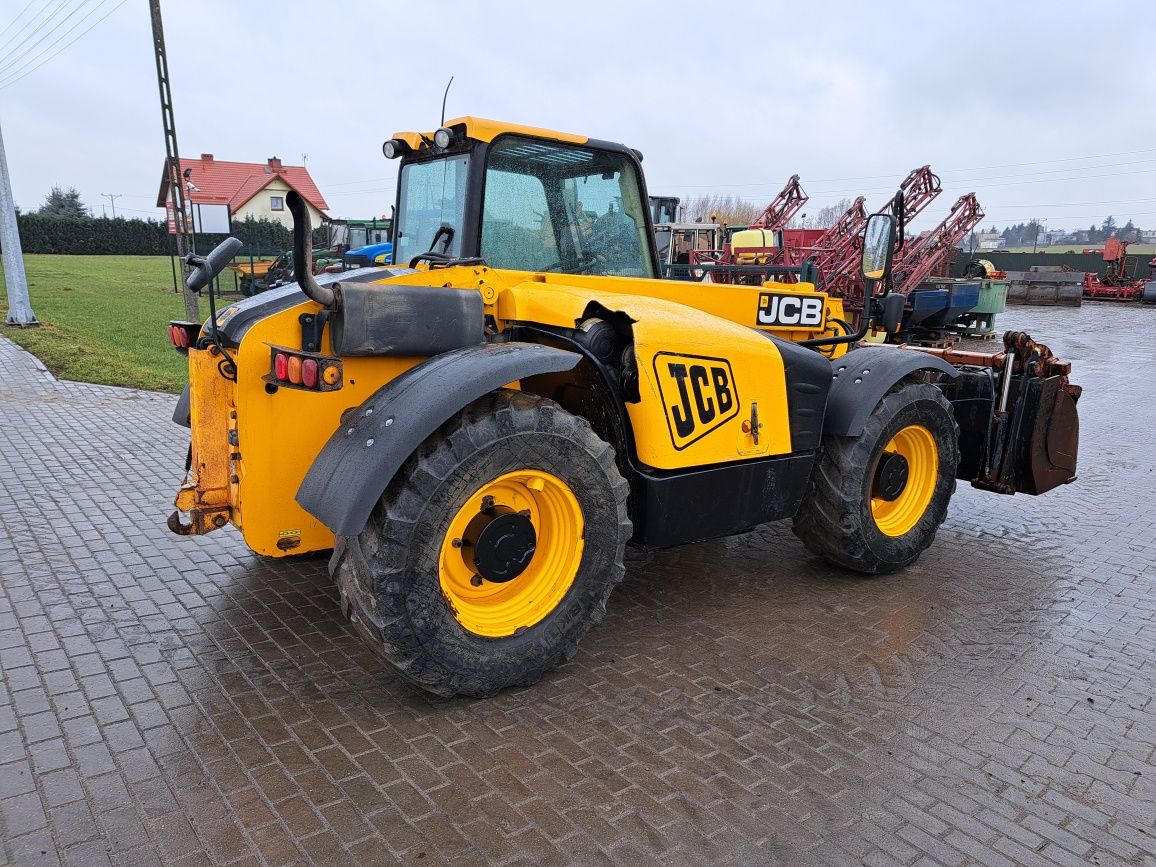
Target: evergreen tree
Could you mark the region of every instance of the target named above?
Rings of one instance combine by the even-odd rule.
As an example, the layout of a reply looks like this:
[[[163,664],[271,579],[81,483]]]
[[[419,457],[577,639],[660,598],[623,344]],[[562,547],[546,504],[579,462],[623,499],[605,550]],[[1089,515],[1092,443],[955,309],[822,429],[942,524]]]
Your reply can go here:
[[[58,218],[90,218],[91,216],[87,207],[82,203],[79,193],[74,186],[65,191],[58,186],[54,186],[37,213],[42,216]]]

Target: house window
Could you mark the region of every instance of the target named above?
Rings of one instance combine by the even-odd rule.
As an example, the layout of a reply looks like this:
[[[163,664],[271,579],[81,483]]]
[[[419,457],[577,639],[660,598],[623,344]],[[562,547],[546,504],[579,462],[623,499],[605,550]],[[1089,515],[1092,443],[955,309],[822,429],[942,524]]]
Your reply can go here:
[[[280,211],[284,210],[284,198],[281,196],[270,196],[270,209],[273,211]]]

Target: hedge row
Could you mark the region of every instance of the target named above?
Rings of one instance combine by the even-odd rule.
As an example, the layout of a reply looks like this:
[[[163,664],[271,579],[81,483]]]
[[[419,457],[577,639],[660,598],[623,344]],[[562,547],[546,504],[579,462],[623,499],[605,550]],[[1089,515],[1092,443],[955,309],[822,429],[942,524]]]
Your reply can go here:
[[[22,248],[25,253],[109,255],[169,255],[175,251],[174,238],[169,234],[165,223],[151,220],[116,218],[90,218],[76,219],[48,217],[35,214],[19,214],[18,221]],[[292,242],[290,230],[277,221],[250,219],[234,221],[232,234],[246,244],[245,254],[265,255],[290,249]],[[196,236],[197,252],[205,253],[227,236],[217,234],[205,234]],[[327,244],[327,230],[322,228],[314,231],[314,245]]]

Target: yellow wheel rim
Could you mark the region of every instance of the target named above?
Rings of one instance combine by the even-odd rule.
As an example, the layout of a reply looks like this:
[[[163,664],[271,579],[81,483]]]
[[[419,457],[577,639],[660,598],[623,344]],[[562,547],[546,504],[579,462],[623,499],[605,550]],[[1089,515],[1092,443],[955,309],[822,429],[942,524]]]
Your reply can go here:
[[[884,448],[872,470],[873,485],[870,502],[872,515],[876,525],[883,534],[890,537],[900,537],[911,531],[923,516],[933,497],[938,477],[939,461],[938,449],[933,434],[923,425],[910,425],[897,432]],[[902,455],[908,464],[906,482],[898,496],[888,499],[880,495],[875,478],[878,466],[888,455]]]
[[[584,545],[584,519],[578,500],[565,482],[550,473],[528,469],[503,474],[475,491],[452,519],[440,549],[439,568],[441,589],[459,624],[474,634],[494,638],[509,636],[544,619],[559,605],[573,584],[581,562]],[[499,582],[482,579],[469,544],[480,515],[497,513],[527,516],[536,540],[527,566],[514,578]]]

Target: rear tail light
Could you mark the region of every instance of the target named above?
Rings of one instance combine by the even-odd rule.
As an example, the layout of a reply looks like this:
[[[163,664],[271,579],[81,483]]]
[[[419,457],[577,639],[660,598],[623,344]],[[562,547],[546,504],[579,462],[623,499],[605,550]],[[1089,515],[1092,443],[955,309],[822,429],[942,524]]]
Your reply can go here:
[[[196,341],[201,327],[199,323],[180,321],[171,321],[168,326],[168,334],[170,342],[177,351],[183,354],[187,354],[189,348],[196,345]]]
[[[340,359],[278,347],[271,347],[271,362],[270,373],[263,378],[269,385],[323,392],[339,390],[342,386],[342,364]]]
[[[318,381],[318,362],[312,358],[303,359],[301,370],[302,385],[308,388],[316,388]]]

